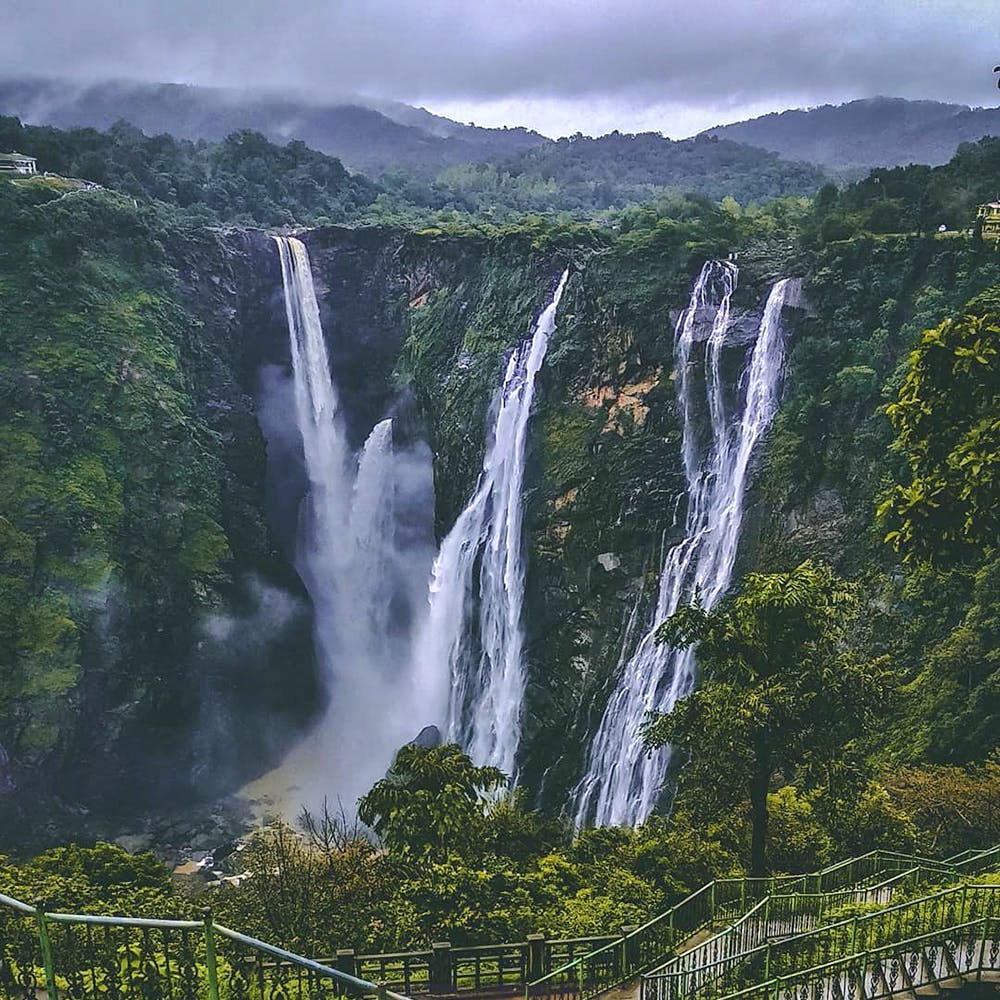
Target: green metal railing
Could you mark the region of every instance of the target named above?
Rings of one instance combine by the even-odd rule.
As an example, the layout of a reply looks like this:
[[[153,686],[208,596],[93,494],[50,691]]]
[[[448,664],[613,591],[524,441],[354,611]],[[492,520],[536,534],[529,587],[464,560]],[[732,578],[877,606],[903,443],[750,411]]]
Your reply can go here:
[[[370,982],[217,924],[207,910],[202,921],[112,917],[49,912],[40,904],[32,906],[0,893],[0,997],[4,1000],[82,1000],[98,996],[155,1000],[257,1000],[279,996],[288,1000],[319,1000],[345,996],[383,1000],[408,1000],[385,985]]]
[[[885,868],[877,880],[863,879],[851,888],[820,893],[780,894],[767,897],[721,932],[712,936],[643,976],[643,997],[654,997],[658,1000],[676,1000],[708,987],[743,963],[752,963],[758,957],[759,949],[772,939],[803,935],[821,926],[840,908],[851,903],[866,903],[887,906],[892,898],[922,886],[949,882],[1000,865],[1000,845],[991,849],[969,851],[943,862],[892,854],[884,856]],[[830,868],[826,874],[847,871],[850,879],[859,873],[853,861]],[[887,878],[883,877],[894,867],[903,869]]]
[[[767,878],[731,878],[714,880],[688,896],[669,910],[640,926],[624,931],[622,935],[598,949],[566,963],[526,985],[526,997],[580,997],[584,1000],[619,984],[642,970],[655,964],[675,946],[725,914],[739,911],[772,892],[776,886],[789,886],[800,883],[803,876],[776,876]]]
[[[807,875],[716,879],[640,927],[625,928],[617,935],[549,940],[539,934],[517,943],[453,948],[445,941],[419,952],[356,956],[349,949],[317,962],[216,924],[207,910],[202,920],[162,920],[55,913],[0,894],[0,998],[14,1000],[145,997],[166,1000],[251,1000],[280,996],[286,1000],[317,1000],[337,996],[402,1000],[413,994],[510,993],[526,989],[530,997],[591,997],[659,964],[687,945],[688,967],[705,967],[706,942],[692,942],[693,935],[731,922],[729,951],[712,956],[729,961],[723,973],[744,962],[751,982],[761,959],[760,927],[777,929],[789,939],[763,962],[768,972],[777,972],[785,954],[815,959],[815,929],[837,904],[865,899],[885,903],[889,894],[927,880],[954,881],[971,873],[1000,867],[999,847],[984,851],[967,851],[942,863],[877,850]],[[732,981],[718,974],[718,988],[732,988]],[[708,940],[722,941],[725,935],[710,935]]]
[[[852,917],[775,940],[774,936],[783,933],[781,914],[770,926],[761,923],[757,943],[738,954],[725,954],[706,964],[665,969],[642,977],[641,1000],[678,1000],[682,997],[715,996],[738,991],[757,981],[830,962],[840,955],[850,954],[975,920],[1000,916],[1000,886],[961,885],[861,916]]]
[[[524,941],[494,945],[452,947],[449,942],[438,942],[425,951],[361,955],[356,955],[353,950],[339,950],[334,958],[319,959],[324,963],[368,980],[385,983],[391,988],[407,994],[430,994],[522,992],[525,983],[616,940],[621,935],[609,935],[550,939],[542,934],[533,934]]]
[[[923,885],[950,881],[1000,862],[1000,847],[985,851],[964,852],[960,858],[941,862],[885,853],[879,863],[883,870],[873,878],[855,878],[862,874],[855,860],[834,866],[822,874],[828,881],[834,874],[839,881],[846,879],[852,883],[851,888],[823,892],[781,893],[769,896],[724,929],[644,975],[643,992],[660,1000],[673,1000],[690,995],[714,982],[744,961],[750,961],[768,940],[802,934],[821,926],[839,909],[850,903],[888,905],[892,898]],[[887,873],[897,868],[902,869],[887,877]]]
[[[965,869],[951,860],[935,861],[897,852],[876,850],[855,858],[844,860],[814,873],[766,878],[724,878],[708,883],[663,914],[594,951],[568,963],[527,984],[526,997],[576,997],[587,1000],[667,961],[698,932],[730,922],[754,911],[767,897],[822,894],[867,887],[873,901],[886,901],[894,888],[904,887],[907,873],[918,869],[941,876],[941,880],[961,878]],[[963,863],[982,862],[986,857],[1000,863],[999,847],[983,851],[963,852]]]
[[[942,987],[953,988],[972,982],[1000,983],[1000,918],[982,917],[875,947],[865,948],[809,968],[769,978],[719,1000],[886,1000],[896,996],[913,997],[930,986],[936,994]]]

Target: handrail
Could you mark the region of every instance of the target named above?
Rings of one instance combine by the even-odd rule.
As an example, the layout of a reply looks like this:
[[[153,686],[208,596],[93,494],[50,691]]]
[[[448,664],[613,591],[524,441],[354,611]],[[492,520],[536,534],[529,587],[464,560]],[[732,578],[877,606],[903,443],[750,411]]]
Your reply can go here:
[[[912,880],[912,884],[919,885],[925,872],[929,875],[954,875],[959,866],[921,858],[918,865],[899,872],[874,884],[863,884],[857,887],[816,894],[805,893],[771,895],[721,931],[689,950],[645,974],[649,978],[674,975],[686,981],[685,992],[689,992],[694,981],[699,988],[709,981],[708,970],[715,968],[720,972],[752,955],[760,940],[732,944],[764,909],[764,926],[756,928],[757,936],[768,933],[771,907],[781,908],[786,901],[804,904],[802,913],[790,907],[779,927],[784,935],[804,932],[819,923],[830,910],[849,902],[885,903],[902,883]],[[914,859],[896,852],[884,852],[890,860],[909,863]],[[987,855],[995,849],[976,852],[976,858]],[[845,867],[841,864],[825,870],[823,874]],[[711,956],[710,960],[698,960],[704,956]]]
[[[280,972],[290,966],[298,971],[297,987],[283,992],[290,1000],[322,995],[316,990],[317,980],[329,980],[335,993],[386,1000],[410,1000],[405,995],[216,923],[207,910],[202,921],[49,912],[41,905],[33,906],[0,893],[0,905],[19,917],[35,918],[35,934],[10,924],[11,918],[0,908],[0,997],[23,996],[38,986],[41,970],[49,1000],[58,1000],[61,988],[73,995],[107,992],[111,993],[195,997],[219,1000],[219,973],[229,974],[234,993],[245,997],[275,993],[265,982],[266,965],[255,958],[254,952],[280,960],[271,966]],[[225,941],[251,951],[249,956],[221,947]],[[142,931],[138,940],[126,936],[129,930]],[[256,973],[256,993],[250,983]]]
[[[12,897],[0,893],[0,905],[4,905],[23,913],[30,915],[34,915],[36,911],[34,907],[25,904]]]
[[[867,878],[894,870],[897,874],[870,887],[883,895],[892,881],[902,881],[909,872],[923,868],[944,876],[961,874],[961,867],[1000,852],[1000,845],[978,852],[958,864],[878,849],[859,856],[834,863],[814,873],[766,878],[740,877],[713,880],[692,893],[669,910],[613,942],[571,961],[526,985],[526,998],[571,994],[585,1000],[663,962],[682,941],[722,917],[729,919],[747,912],[747,905],[754,906],[763,897],[752,890],[760,883],[766,883],[770,890],[764,896],[773,896],[776,884],[796,894],[829,892],[841,889],[847,884],[859,885]],[[737,910],[732,912],[737,899],[724,899],[727,887],[740,887]],[[688,910],[696,919],[682,920]],[[699,903],[709,902],[698,916]],[[658,952],[651,958],[649,944]]]
[[[873,927],[872,936],[878,937],[881,923],[892,924],[895,915],[895,927],[901,928],[908,917],[914,916],[919,920],[936,914],[940,900],[958,901],[958,908],[944,911],[950,922],[965,919],[978,903],[987,901],[988,917],[1000,914],[1000,885],[963,885],[939,890],[919,898],[883,908],[867,915],[851,917],[817,928],[806,930],[780,940],[773,940],[765,933],[762,941],[743,951],[691,968],[676,968],[643,975],[641,993],[643,1000],[668,1000],[695,995],[706,988],[715,989],[714,984],[721,981],[723,990],[739,982],[741,975],[753,975],[762,963],[766,971],[773,971],[776,962],[797,960],[798,953],[830,951],[842,937],[846,943],[848,935],[853,948],[860,937],[869,938],[868,926]]]
[[[228,977],[233,995],[253,997],[280,989],[289,1000],[299,1000],[326,981],[340,994],[402,1000],[415,991],[444,992],[525,985],[528,996],[571,994],[583,1000],[647,970],[644,982],[665,971],[662,961],[698,931],[725,922],[729,927],[683,952],[685,969],[713,967],[702,959],[725,940],[754,946],[727,952],[727,969],[747,956],[752,961],[762,950],[748,929],[761,923],[759,916],[783,908],[799,947],[829,910],[849,899],[883,902],[901,885],[970,875],[1000,865],[999,846],[964,851],[942,862],[879,849],[805,875],[733,876],[713,880],[638,927],[624,929],[621,934],[558,939],[531,936],[527,941],[495,945],[436,946],[422,951],[355,956],[350,950],[325,960],[304,957],[215,923],[208,910],[201,921],[50,912],[0,893],[0,997],[8,996],[4,977],[19,976],[18,995],[35,982],[55,1000],[62,988],[74,995],[100,991],[118,981],[127,986],[138,976],[149,993],[149,977],[165,982],[172,977],[183,979],[183,996],[219,1000],[219,977]],[[158,995],[174,997],[168,983]]]
[[[215,931],[235,942],[243,944],[270,955],[335,980],[343,984],[355,987],[367,995],[372,993],[388,997],[394,1000],[409,1000],[401,995],[387,990],[379,986],[286,950],[217,924],[214,924]]]
[[[953,925],[848,955],[782,976],[777,976],[722,996],[717,1000],[792,1000],[798,996],[825,997],[865,996],[862,990],[850,988],[879,977],[886,988],[885,994],[867,993],[867,1000],[877,1000],[900,993],[912,996],[914,989],[939,982],[942,977],[936,975],[938,964],[926,960],[931,945],[953,945],[948,978],[974,973],[980,982],[983,971],[1000,972],[1000,921],[995,917],[985,917]],[[972,963],[977,952],[973,930],[981,930],[978,962]],[[968,935],[965,947],[949,939],[959,937],[964,930]],[[897,963],[897,968],[887,974],[882,959]],[[965,970],[958,965],[964,951],[968,958]],[[838,983],[828,992],[820,987],[831,982]],[[848,983],[847,992],[840,985],[845,977]],[[985,943],[989,940],[998,946],[987,949]]]

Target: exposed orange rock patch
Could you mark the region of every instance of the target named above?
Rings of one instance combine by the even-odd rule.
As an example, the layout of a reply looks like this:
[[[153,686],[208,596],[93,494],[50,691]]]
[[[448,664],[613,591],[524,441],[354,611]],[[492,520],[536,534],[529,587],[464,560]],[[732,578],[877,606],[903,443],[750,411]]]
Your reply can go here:
[[[410,300],[409,305],[412,308],[419,308],[425,305],[429,299],[430,291],[426,291]]]
[[[577,487],[573,487],[564,494],[555,498],[553,502],[555,510],[560,510],[564,507],[574,502],[579,491]]]
[[[550,530],[552,535],[561,543],[564,542],[571,530],[571,525],[564,523],[560,523],[552,526]]]
[[[649,408],[645,402],[645,397],[658,383],[662,375],[663,369],[658,367],[654,374],[647,379],[625,384],[619,388],[605,385],[586,389],[580,396],[580,402],[591,408],[607,408],[607,414],[602,432],[614,431],[620,434],[624,432],[620,415],[624,412],[629,414],[635,426],[643,426],[649,414]]]

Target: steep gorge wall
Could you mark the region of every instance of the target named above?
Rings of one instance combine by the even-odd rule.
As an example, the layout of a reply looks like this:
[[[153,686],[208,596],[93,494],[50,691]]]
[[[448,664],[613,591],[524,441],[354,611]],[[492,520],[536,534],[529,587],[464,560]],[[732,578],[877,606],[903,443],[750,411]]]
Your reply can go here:
[[[108,570],[94,586],[62,590],[74,624],[73,675],[64,692],[14,702],[14,711],[49,719],[50,738],[42,743],[3,739],[16,791],[1,801],[5,824],[48,809],[53,828],[109,828],[109,816],[221,795],[272,765],[322,710],[308,599],[293,567],[297,509],[305,485],[297,443],[268,428],[290,365],[278,262],[271,238],[260,232],[165,229],[100,196],[74,205],[74,215],[88,208],[70,252],[58,250],[58,229],[67,224],[45,205],[28,208],[22,239],[36,244],[35,259],[15,275],[25,288],[24,337],[47,313],[28,291],[34,268],[48,268],[69,282],[61,300],[81,317],[63,330],[61,314],[52,318],[56,339],[75,352],[90,322],[87,297],[101,288],[113,309],[151,286],[173,319],[144,314],[103,352],[129,392],[129,360],[149,339],[168,354],[167,374],[150,375],[153,407],[160,392],[176,392],[185,414],[181,444],[151,418],[138,439],[113,407],[95,409],[94,384],[57,405],[68,419],[87,412],[86,434],[119,437],[137,451],[117,463],[129,518],[109,525]],[[573,272],[539,387],[539,402],[531,426],[527,505],[529,565],[526,618],[530,683],[521,779],[549,808],[561,808],[605,698],[630,614],[655,588],[659,558],[684,501],[671,366],[673,320],[703,259],[699,252],[672,253],[654,242],[637,252],[596,236],[561,242],[520,234],[498,237],[330,228],[307,232],[324,328],[353,443],[359,446],[375,421],[392,414],[398,435],[426,438],[435,452],[436,527],[443,536],[474,486],[483,455],[488,411],[507,350],[525,335],[564,266]],[[746,274],[740,305],[747,312],[758,307],[765,275]],[[15,362],[29,380],[36,361],[26,348]],[[99,262],[114,272],[105,289],[92,270]],[[189,532],[207,551],[191,554]],[[41,543],[50,543],[44,524],[35,529]],[[80,817],[80,804],[92,810],[94,823]]]
[[[253,769],[266,766],[309,721],[315,699],[310,609],[267,516],[266,456],[255,410],[255,376],[263,358],[282,355],[270,290],[256,282],[254,242],[223,240],[218,233],[171,229],[127,200],[99,193],[60,200],[4,189],[5,242],[0,263],[4,296],[2,406],[4,563],[0,728],[5,770],[0,822],[5,844],[58,838],[64,830],[101,832],[115,826],[112,817],[222,793]]]
[[[4,414],[6,593],[30,593],[29,606],[73,623],[25,650],[30,622],[4,617],[0,631],[12,658],[1,691],[0,826],[45,839],[40,812],[56,817],[50,830],[108,827],[108,815],[223,794],[273,764],[322,709],[308,600],[293,567],[297,504],[304,486],[295,442],[269,443],[259,403],[290,365],[277,256],[267,234],[169,229],[106,195],[5,209],[10,238],[3,252]],[[564,266],[572,272],[540,382],[530,435],[526,525],[529,550],[526,621],[530,681],[520,765],[522,780],[543,806],[562,809],[605,703],[630,619],[644,625],[662,554],[683,522],[684,490],[672,368],[673,321],[709,248],[591,234],[562,239],[521,232],[499,237],[329,228],[307,232],[324,325],[354,444],[385,414],[404,437],[425,437],[435,452],[436,525],[444,535],[471,491],[481,464],[488,411],[506,351],[525,335]],[[810,555],[867,580],[873,599],[893,603],[896,569],[871,528],[873,500],[884,477],[888,428],[877,412],[901,356],[918,333],[1000,278],[997,261],[960,242],[885,238],[829,246],[808,260],[809,315],[796,317],[784,402],[751,493],[738,570],[785,568]],[[770,281],[792,265],[779,254],[746,258],[734,306],[748,327]],[[121,499],[107,510],[101,496]]]
[[[641,632],[646,625],[664,548],[677,540],[683,525],[685,490],[672,370],[674,322],[704,257],[687,247],[668,252],[654,242],[638,250],[612,243],[586,247],[516,247],[499,241],[449,257],[447,241],[432,245],[431,255],[419,257],[423,283],[411,303],[410,333],[400,363],[399,376],[414,385],[435,451],[439,531],[446,531],[472,488],[483,452],[487,408],[498,381],[504,350],[526,333],[565,263],[572,270],[540,379],[530,434],[525,521],[529,554],[525,619],[529,686],[519,769],[521,780],[538,802],[555,811],[563,809],[610,690],[630,623]],[[740,331],[754,328],[771,273],[751,265],[737,297],[734,341],[726,365],[734,382],[744,353]]]

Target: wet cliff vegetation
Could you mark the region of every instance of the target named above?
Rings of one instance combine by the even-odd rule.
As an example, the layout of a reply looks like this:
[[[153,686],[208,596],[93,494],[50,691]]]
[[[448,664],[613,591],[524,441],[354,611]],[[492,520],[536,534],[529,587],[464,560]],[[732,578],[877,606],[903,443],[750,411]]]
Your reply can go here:
[[[434,448],[437,531],[445,532],[469,494],[481,463],[487,412],[505,352],[525,333],[564,267],[572,272],[541,380],[531,436],[526,519],[529,556],[526,614],[530,683],[519,796],[494,807],[475,793],[464,839],[370,810],[389,852],[382,854],[340,823],[300,839],[278,826],[254,842],[261,873],[278,851],[298,893],[326,885],[341,904],[307,930],[273,902],[289,889],[264,876],[218,897],[228,920],[295,948],[386,947],[505,938],[537,930],[589,933],[644,917],[710,875],[749,864],[749,800],[713,795],[681,774],[671,815],[637,831],[595,831],[573,837],[559,819],[612,682],[633,611],[644,622],[664,547],[676,539],[685,499],[672,368],[673,323],[705,258],[738,254],[737,330],[753,325],[770,282],[785,274],[805,277],[804,306],[786,315],[790,336],[781,411],[755,467],[737,573],[787,573],[811,559],[851,585],[861,612],[843,634],[858,661],[881,664],[886,678],[867,731],[845,736],[820,769],[784,764],[769,784],[768,865],[799,871],[877,845],[946,853],[996,838],[998,704],[996,502],[1000,256],[955,209],[957,232],[932,236],[924,203],[969,207],[999,148],[986,141],[943,168],[893,171],[892,226],[875,183],[757,206],[674,195],[617,213],[612,226],[536,217],[500,225],[477,217],[425,219],[419,227],[320,228],[308,234],[331,352],[349,376],[348,416],[360,426],[389,409]],[[292,566],[294,500],[303,488],[293,469],[269,470],[256,406],[262,370],[287,363],[276,256],[263,232],[206,226],[166,205],[106,190],[70,192],[44,181],[0,184],[1,483],[0,488],[0,845],[92,838],[120,827],[121,815],[222,794],[268,766],[308,724],[319,700],[307,599]],[[185,908],[156,867],[110,854],[55,853],[4,873],[15,896],[42,884],[67,906],[133,908],[129,885],[148,887],[150,907]],[[737,371],[744,349],[734,344],[728,364]]]
[[[302,725],[312,673],[307,610],[297,581],[270,536],[264,516],[264,458],[249,382],[243,382],[235,345],[244,343],[233,279],[216,236],[187,232],[180,238],[155,215],[116,193],[76,192],[66,197],[46,185],[22,186],[0,185],[3,318],[2,394],[3,490],[2,709],[4,780],[31,796],[33,786],[109,803],[156,798],[191,788],[193,770],[208,787],[224,788],[241,753],[240,717],[254,718],[270,699],[279,713]],[[287,658],[302,691],[291,701],[266,666],[271,657]],[[261,616],[269,620],[266,641],[235,643],[228,632]],[[191,277],[209,261],[216,272],[200,291],[179,277],[178,267]]]

